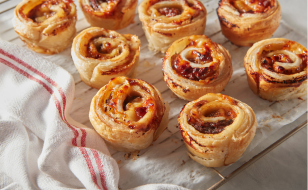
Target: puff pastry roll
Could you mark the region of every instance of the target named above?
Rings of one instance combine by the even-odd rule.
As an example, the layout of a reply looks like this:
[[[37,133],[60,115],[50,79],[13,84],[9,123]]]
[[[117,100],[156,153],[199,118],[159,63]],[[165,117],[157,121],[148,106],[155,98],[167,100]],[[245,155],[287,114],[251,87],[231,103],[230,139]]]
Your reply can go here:
[[[123,35],[116,32],[97,27],[93,27],[83,31],[75,37],[71,51],[72,58],[83,82],[90,86],[98,89],[107,84],[110,79],[119,76],[130,76],[133,72],[139,61],[140,41],[136,35],[126,34]]]
[[[240,101],[225,95],[220,94],[208,93],[200,98],[185,105],[178,118],[179,127],[190,157],[197,162],[207,167],[219,167],[231,164],[237,161],[244,152],[254,137],[257,125],[256,117],[252,109],[246,104]]]
[[[281,8],[279,2],[275,0],[221,0],[217,12],[219,18],[222,31],[225,37],[229,39],[233,44],[240,46],[252,46],[254,43],[264,39],[270,38],[275,31],[278,27],[281,19]]]
[[[102,0],[78,0],[81,8],[84,14],[86,19],[91,26],[100,27],[111,30],[118,30],[126,27],[133,22],[135,15],[136,8],[138,1],[136,0],[106,0],[108,1]]]
[[[194,100],[210,92],[215,93],[221,92],[230,79],[233,71],[232,66],[231,57],[228,51],[222,46],[213,42],[205,35],[192,35],[194,36],[185,37],[174,42],[170,47],[166,53],[163,62],[163,69],[164,79],[171,90],[179,97],[186,100]]]
[[[206,10],[202,3],[197,0],[145,0],[141,2],[138,8],[139,13],[139,17],[143,25],[146,37],[149,43],[149,49],[153,51],[159,51],[164,53],[173,42],[178,39],[186,36],[202,34],[204,33],[206,22]]]
[[[72,0],[25,0],[19,3],[15,9],[14,23],[14,27],[16,32],[19,36],[21,40],[25,42],[30,49],[39,53],[52,54],[58,53],[63,50],[71,44],[76,33],[75,22],[76,24],[76,9],[75,5]]]
[[[282,38],[274,38],[270,39],[264,40],[254,44],[248,51],[244,59],[244,64],[249,85],[253,92],[261,97],[261,98],[272,101],[276,101],[292,99],[307,95],[307,49],[297,42]]]
[[[117,77],[112,79],[111,79],[109,83],[99,90],[97,94],[93,98],[91,104],[89,117],[92,124],[95,129],[105,140],[110,147],[116,150],[121,151],[130,152],[147,148],[153,141],[157,139],[167,126],[168,122],[168,114],[169,108],[167,104],[165,105],[160,93],[155,87],[139,79],[130,79],[126,77]]]

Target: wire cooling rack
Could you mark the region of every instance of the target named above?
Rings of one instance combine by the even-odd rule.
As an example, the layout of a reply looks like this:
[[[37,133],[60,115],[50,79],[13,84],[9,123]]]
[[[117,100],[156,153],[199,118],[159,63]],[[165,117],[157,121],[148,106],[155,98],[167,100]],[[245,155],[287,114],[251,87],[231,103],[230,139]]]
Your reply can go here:
[[[165,101],[167,101],[171,104],[180,104],[175,108],[171,107],[169,119],[169,128],[162,135],[154,145],[159,145],[165,143],[179,143],[170,153],[177,153],[177,151],[186,151],[184,143],[180,141],[181,138],[178,130],[176,127],[176,119],[180,108],[187,102],[177,99],[166,86],[162,78],[161,71],[161,62],[162,54],[158,53],[154,53],[147,50],[147,42],[144,34],[137,14],[135,18],[135,23],[131,24],[125,29],[118,31],[121,33],[127,33],[136,34],[141,41],[141,52],[140,61],[141,65],[135,74],[135,77],[140,78],[154,85],[159,89],[163,96]],[[191,176],[204,175],[211,176],[204,179],[204,183],[200,183],[196,186],[185,185],[196,189],[203,189],[207,188],[212,190],[217,189],[223,185],[285,141],[302,129],[307,126],[307,118],[303,117],[285,127],[277,130],[277,133],[284,130],[286,134],[276,137],[275,142],[267,143],[266,148],[259,151],[252,151],[255,155],[245,155],[236,163],[227,168],[207,168],[204,174],[204,168],[192,161],[186,156],[184,160],[179,160],[184,168],[186,163],[191,163],[187,166],[196,170],[190,174]],[[89,87],[82,82],[77,71],[72,62],[70,55],[70,48],[59,54],[50,56],[46,55],[39,55],[56,63],[65,69],[73,75],[75,82],[75,103],[72,109],[71,114],[73,118],[87,126],[91,127],[87,114],[89,110],[89,104],[93,96],[96,94],[97,90]],[[14,31],[12,20],[14,13],[14,9],[20,0],[0,0],[0,38],[25,47],[25,45]],[[229,41],[222,36],[219,24],[216,15],[217,0],[203,0],[208,13],[207,22],[210,26],[207,24],[205,34],[214,41],[228,46]],[[306,39],[306,37],[298,34],[295,31],[288,27],[286,23],[282,22],[278,30],[274,35],[276,37],[284,37],[295,40],[298,39]],[[78,20],[76,25],[77,33],[89,27],[81,10],[77,7]],[[122,169],[133,160],[122,159],[124,153],[110,150],[113,157],[118,161],[122,160],[119,166],[122,178]],[[127,182],[128,178],[120,181],[119,187],[122,188],[130,187],[131,184]],[[229,44],[231,48],[231,55],[238,54],[233,46]],[[238,62],[243,56],[238,55],[239,59],[232,57],[232,62]],[[239,48],[241,52],[247,52],[247,47]],[[274,106],[280,102],[272,102],[269,106]],[[145,154],[147,152],[142,150],[139,155]],[[237,77],[244,77],[242,73]],[[233,76],[233,83],[237,78]],[[164,182],[172,183],[172,180]],[[176,184],[184,186],[185,184]],[[235,69],[238,66],[234,65]],[[301,124],[296,124],[301,121]]]

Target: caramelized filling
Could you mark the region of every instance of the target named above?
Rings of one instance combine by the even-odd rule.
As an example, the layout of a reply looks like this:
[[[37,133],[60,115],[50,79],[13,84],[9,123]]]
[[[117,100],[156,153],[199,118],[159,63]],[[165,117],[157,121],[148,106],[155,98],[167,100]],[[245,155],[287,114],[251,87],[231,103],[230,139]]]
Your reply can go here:
[[[177,8],[171,8],[165,7],[163,8],[158,9],[158,12],[163,15],[169,17],[173,17],[181,14],[182,12],[183,11]]]
[[[238,10],[241,14],[246,13],[263,13],[267,11],[269,9],[274,6],[274,0],[251,0],[247,1],[239,0],[231,0],[230,3],[230,4]]]
[[[194,63],[203,64],[208,63],[213,61],[213,59],[211,55],[211,51],[207,46],[206,49],[205,53],[201,54],[201,53],[195,50],[192,51],[192,57],[188,59],[190,61]]]
[[[51,6],[55,5],[59,5],[64,11],[67,15],[70,13],[70,7],[68,4],[62,3],[64,1],[56,0],[46,0],[48,1],[44,1],[42,4],[38,5],[31,10],[27,15],[28,18],[37,23],[39,23],[43,22],[47,19],[51,17],[57,13],[51,10]]]
[[[135,112],[138,118],[141,119],[147,112],[147,108],[145,107],[136,107],[135,110]]]
[[[131,105],[131,103],[138,102],[142,101],[141,100],[141,97],[137,96],[127,96],[123,103],[123,110],[126,111],[128,110]]]
[[[261,66],[265,68],[270,71],[282,74],[289,75],[301,72],[302,71],[307,67],[307,51],[305,54],[305,52],[302,54],[297,54],[297,55],[301,60],[302,58],[302,62],[298,68],[290,69],[286,69],[273,63],[277,62],[288,63],[293,63],[293,62],[288,55],[282,54],[277,54],[270,57],[263,57],[261,61]],[[262,53],[266,54],[269,53],[265,51]]]
[[[96,11],[101,11],[107,14],[108,15],[112,15],[113,13],[113,11],[120,1],[121,0],[89,0],[89,3],[92,8]],[[108,4],[106,5],[108,6],[101,5],[104,3]],[[100,9],[104,8],[103,9],[103,10]],[[88,11],[90,11],[89,9]]]
[[[219,109],[204,115],[206,117],[222,117],[226,118],[224,120],[220,120],[216,122],[206,122],[196,118],[193,116],[192,116],[188,119],[188,123],[201,133],[206,134],[217,134],[221,132],[225,129],[225,127],[230,125],[233,123],[233,119],[236,117],[236,113],[231,109],[221,109],[223,108]]]
[[[191,62],[184,61],[178,54],[173,55],[171,59],[172,64],[172,68],[179,74],[184,77],[188,79],[197,81],[201,80],[205,80],[207,78],[212,77],[212,79],[214,79],[218,76],[215,75],[217,67],[219,66],[219,63],[216,63],[212,64],[208,67],[195,67],[195,68],[190,65],[190,62],[202,65],[213,61],[213,59],[211,55],[211,51],[208,46],[204,46],[205,52],[201,53],[195,50],[192,51],[190,57],[187,59]],[[191,44],[187,46],[187,47],[191,45]]]
[[[87,48],[86,57],[88,57],[96,59],[104,59],[106,56],[106,54],[110,54],[113,50],[114,49],[110,43],[109,42],[105,42],[100,44],[95,44],[93,41],[93,40],[98,37],[94,37],[94,38],[90,40],[88,45]],[[119,55],[122,52],[118,52]],[[112,57],[107,57],[110,58]]]

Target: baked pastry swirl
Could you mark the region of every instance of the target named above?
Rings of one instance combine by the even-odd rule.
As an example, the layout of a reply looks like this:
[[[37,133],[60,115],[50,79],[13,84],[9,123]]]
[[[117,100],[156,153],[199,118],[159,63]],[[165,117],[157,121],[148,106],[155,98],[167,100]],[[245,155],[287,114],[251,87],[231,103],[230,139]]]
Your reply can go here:
[[[149,49],[153,51],[160,51],[164,53],[173,42],[178,39],[186,36],[193,35],[203,34],[205,29],[206,21],[206,10],[202,3],[197,0],[145,0],[141,2],[138,8],[139,13],[139,17],[142,22],[146,37],[149,43]]]
[[[229,39],[233,44],[241,46],[252,46],[254,43],[264,39],[270,38],[275,31],[278,27],[281,19],[281,8],[279,2],[276,0],[221,0],[217,12],[219,18],[222,31],[225,37]]]
[[[110,79],[119,76],[130,76],[133,72],[139,61],[140,41],[136,35],[126,34],[123,35],[116,32],[97,27],[93,27],[83,31],[75,37],[71,50],[71,54],[75,65],[80,74],[80,76],[83,82],[90,86],[98,89],[107,84]]]
[[[130,152],[147,148],[153,141],[157,139],[167,126],[168,122],[168,105],[165,106],[160,93],[155,87],[139,79],[130,79],[126,77],[117,77],[112,79],[111,79],[109,83],[99,90],[97,94],[93,98],[91,104],[89,117],[92,124],[95,129],[106,141],[109,146],[114,149],[120,151]]]
[[[22,41],[26,42],[27,46],[34,51],[39,53],[52,54],[58,53],[63,50],[71,44],[76,33],[75,22],[76,24],[76,9],[75,5],[72,0],[25,0],[19,3],[15,9],[14,23],[14,27],[16,32],[19,36]]]
[[[100,27],[110,30],[118,30],[126,27],[133,22],[135,16],[135,12],[138,1],[136,0],[78,0],[81,8],[84,14],[86,19],[90,24],[91,26]]]
[[[307,49],[297,42],[282,38],[274,38],[272,39],[267,39],[254,44],[248,51],[244,59],[244,64],[249,85],[253,92],[262,98],[267,100],[274,101],[287,100],[307,95]]]
[[[232,66],[231,57],[227,50],[222,46],[213,42],[205,35],[192,35],[194,36],[185,37],[174,42],[170,47],[166,53],[163,62],[163,69],[164,79],[171,90],[179,97],[186,100],[194,100],[210,92],[214,93],[221,92],[231,78],[232,72]]]
[[[208,93],[200,98],[185,105],[180,113],[178,120],[181,133],[190,157],[197,162],[207,167],[219,167],[231,164],[237,161],[244,152],[254,137],[257,126],[256,116],[251,108],[246,104],[240,101],[225,95],[220,94]]]

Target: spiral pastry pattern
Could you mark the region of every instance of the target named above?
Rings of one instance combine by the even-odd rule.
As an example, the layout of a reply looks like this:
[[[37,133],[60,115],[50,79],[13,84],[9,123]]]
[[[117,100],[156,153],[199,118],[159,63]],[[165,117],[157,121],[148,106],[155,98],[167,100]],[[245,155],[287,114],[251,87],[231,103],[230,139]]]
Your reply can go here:
[[[207,167],[219,167],[231,164],[237,161],[244,152],[254,137],[257,125],[256,117],[252,109],[246,104],[240,101],[225,95],[220,94],[208,93],[200,98],[185,105],[178,118],[181,133],[186,146],[189,152],[190,157],[197,162]]]
[[[110,79],[119,76],[130,76],[133,72],[139,61],[140,41],[136,35],[126,34],[123,35],[116,32],[97,27],[93,27],[83,31],[75,37],[71,51],[72,57],[76,67],[80,74],[82,80],[88,85],[98,89],[107,84]]]
[[[27,46],[34,51],[39,53],[52,54],[58,53],[63,50],[71,44],[76,33],[76,27],[75,29],[76,19],[76,9],[75,5],[72,0],[25,0],[19,3],[15,9],[14,16],[14,27],[16,32],[19,36],[22,41],[26,42]]]
[[[109,83],[99,90],[92,100],[90,110],[90,121],[95,129],[106,141],[109,146],[116,150],[130,152],[143,149],[147,147],[164,131],[167,126],[168,120],[168,111],[169,107],[164,102],[158,90],[153,86],[139,79],[131,79],[124,77],[117,77],[112,79],[111,79]]]
[[[244,59],[244,64],[249,85],[253,92],[262,98],[273,101],[287,100],[307,95],[307,49],[297,42],[282,38],[272,38],[274,39],[263,40],[253,45],[248,51]]]
[[[279,2],[275,0],[221,0],[218,7],[217,12],[219,18],[222,31],[225,37],[229,39],[233,44],[241,46],[252,46],[254,43],[264,39],[270,38],[279,26],[281,18],[281,8]]]
[[[92,26],[97,27],[101,27],[110,30],[118,30],[124,28],[133,22],[135,16],[135,12],[138,1],[136,0],[78,0],[81,8],[84,14],[86,19],[90,24]]]
[[[149,43],[149,49],[155,51],[160,51],[164,53],[173,42],[178,39],[187,36],[192,35],[203,34],[205,29],[206,21],[206,10],[202,3],[196,0],[144,0],[139,6],[138,8],[140,20],[141,20],[146,37]]]
[[[214,93],[221,92],[231,78],[232,72],[232,66],[231,57],[227,50],[222,46],[213,42],[207,37],[204,35],[192,35],[194,36],[185,37],[174,42],[167,51],[163,63],[163,69],[164,79],[171,90],[179,97],[186,100],[194,100],[210,92]]]

